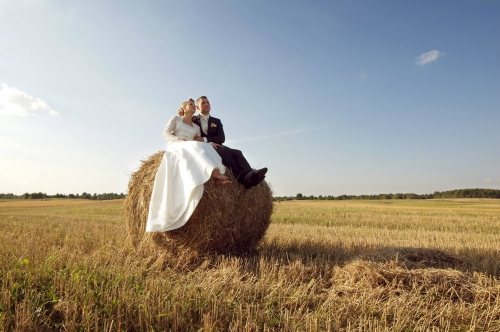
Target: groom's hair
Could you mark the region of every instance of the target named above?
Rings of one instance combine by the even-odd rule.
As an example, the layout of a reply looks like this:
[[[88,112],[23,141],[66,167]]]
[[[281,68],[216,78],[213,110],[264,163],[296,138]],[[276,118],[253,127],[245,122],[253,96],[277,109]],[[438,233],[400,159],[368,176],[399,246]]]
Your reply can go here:
[[[198,98],[197,99],[195,104],[198,105],[201,100],[204,99],[209,99],[205,96],[201,96]]]

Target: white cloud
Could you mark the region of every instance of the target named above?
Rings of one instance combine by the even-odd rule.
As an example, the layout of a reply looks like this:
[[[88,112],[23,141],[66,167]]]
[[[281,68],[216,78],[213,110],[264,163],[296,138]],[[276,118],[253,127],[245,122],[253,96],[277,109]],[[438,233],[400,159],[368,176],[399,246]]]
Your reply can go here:
[[[435,61],[440,57],[445,55],[445,54],[437,50],[433,50],[426,53],[424,53],[417,57],[417,61],[415,63],[420,66],[423,66],[427,64]]]
[[[5,83],[0,83],[0,115],[9,116],[27,116],[42,112],[51,115],[59,115],[59,113],[51,108],[46,101],[32,96],[14,87],[10,87]]]
[[[368,73],[365,71],[361,70],[359,74],[359,77],[363,80],[364,80],[368,77]]]

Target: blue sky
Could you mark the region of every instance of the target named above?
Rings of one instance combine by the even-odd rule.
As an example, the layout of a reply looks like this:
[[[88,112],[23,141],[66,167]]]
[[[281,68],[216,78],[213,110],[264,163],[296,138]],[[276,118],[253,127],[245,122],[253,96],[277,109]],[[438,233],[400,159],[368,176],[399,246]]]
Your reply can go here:
[[[0,193],[46,192],[50,193],[125,192],[130,173],[137,169],[140,160],[166,147],[161,132],[182,101],[207,94],[212,104],[212,115],[223,120],[228,146],[242,150],[254,168],[269,167],[268,178],[276,195],[329,195],[409,192],[422,193],[472,187],[500,189],[500,19],[500,1],[446,1],[424,2],[394,1],[100,1],[0,0]]]

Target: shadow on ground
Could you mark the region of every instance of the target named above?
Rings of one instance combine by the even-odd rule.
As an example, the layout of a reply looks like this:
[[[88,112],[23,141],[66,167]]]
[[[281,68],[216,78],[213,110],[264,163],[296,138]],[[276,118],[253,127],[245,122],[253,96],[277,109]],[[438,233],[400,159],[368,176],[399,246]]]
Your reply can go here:
[[[300,264],[304,267],[326,271],[338,267],[343,267],[357,261],[380,264],[386,264],[407,270],[433,269],[454,270],[471,275],[475,272],[483,273],[487,276],[500,277],[500,252],[492,250],[488,251],[476,249],[463,249],[457,252],[427,248],[409,247],[368,247],[364,244],[346,246],[342,241],[325,243],[297,241],[286,244],[266,241],[256,250],[241,254],[216,254],[202,254],[191,251],[187,248],[173,251],[166,247],[157,246],[149,249],[145,255],[149,260],[148,266],[157,265],[161,270],[169,269],[193,271],[201,266],[217,268],[224,261],[235,259],[239,260],[241,268],[257,276],[263,265],[274,265],[285,268],[295,264]]]
[[[342,267],[356,261],[362,261],[374,263],[391,263],[407,270],[428,269],[450,269],[470,274],[477,272],[482,273],[488,276],[500,277],[500,252],[492,250],[488,251],[475,249],[464,249],[455,254],[448,251],[428,248],[404,247],[379,247],[367,248],[366,245],[361,245],[345,247],[342,242],[330,243],[331,244],[308,242],[300,242],[287,245],[270,243],[265,243],[258,251],[245,255],[239,255],[234,257],[240,257],[245,260],[255,260],[282,265],[288,265],[300,261],[302,265],[326,268]]]

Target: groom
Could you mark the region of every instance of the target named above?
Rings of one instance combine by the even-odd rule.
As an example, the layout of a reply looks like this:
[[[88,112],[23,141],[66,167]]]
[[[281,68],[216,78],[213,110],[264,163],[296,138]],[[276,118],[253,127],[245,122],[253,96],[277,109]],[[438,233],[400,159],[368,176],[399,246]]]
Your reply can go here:
[[[196,102],[196,108],[200,111],[199,115],[193,117],[193,122],[201,128],[201,137],[195,137],[194,140],[202,142],[212,142],[220,145],[216,147],[216,150],[221,157],[223,164],[230,168],[238,181],[244,185],[246,189],[248,189],[260,183],[265,177],[268,168],[264,168],[257,170],[252,169],[240,150],[233,149],[222,145],[225,141],[223,126],[220,120],[209,115],[211,108],[210,102],[206,96],[200,96]]]

